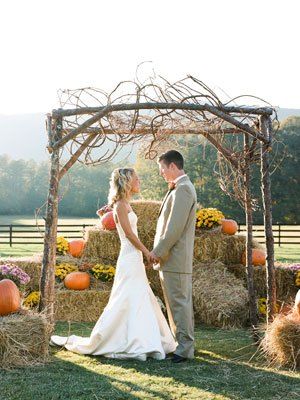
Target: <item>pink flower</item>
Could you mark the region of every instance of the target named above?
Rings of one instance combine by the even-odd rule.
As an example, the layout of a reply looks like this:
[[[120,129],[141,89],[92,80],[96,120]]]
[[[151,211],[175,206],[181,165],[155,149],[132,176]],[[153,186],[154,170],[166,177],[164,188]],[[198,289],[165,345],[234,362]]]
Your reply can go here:
[[[3,264],[5,265],[0,265],[0,279],[10,279],[16,283],[18,286],[27,284],[30,280],[30,276],[23,271],[22,269],[15,265],[11,264]]]

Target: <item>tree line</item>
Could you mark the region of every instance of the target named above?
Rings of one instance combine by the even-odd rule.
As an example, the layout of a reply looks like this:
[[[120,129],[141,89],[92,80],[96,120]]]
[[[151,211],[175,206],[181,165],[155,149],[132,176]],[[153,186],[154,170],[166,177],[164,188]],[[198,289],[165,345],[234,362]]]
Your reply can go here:
[[[277,160],[282,160],[272,175],[273,215],[274,222],[300,224],[300,151],[300,117],[290,117],[281,123],[277,136],[278,144],[273,152]],[[0,215],[31,215],[45,203],[47,197],[49,174],[49,163],[30,160],[13,160],[5,155],[0,157]],[[59,216],[71,216],[94,217],[97,209],[106,204],[109,186],[109,180],[112,170],[120,165],[111,163],[90,167],[77,163],[71,169],[60,185]],[[205,207],[217,207],[228,217],[233,218],[243,223],[245,218],[243,209],[238,203],[222,192],[214,171],[217,155],[216,150],[202,139],[201,145],[186,147],[181,150],[186,160],[185,168],[196,188],[199,203]],[[146,160],[142,152],[138,156],[134,165],[141,179],[141,197],[145,199],[161,200],[166,192],[166,183],[158,174],[158,168],[155,161]],[[259,167],[255,166],[253,170],[252,189],[254,197],[258,199],[258,208],[254,213],[254,223],[262,223],[261,196],[259,182]],[[44,207],[41,215],[46,212]]]

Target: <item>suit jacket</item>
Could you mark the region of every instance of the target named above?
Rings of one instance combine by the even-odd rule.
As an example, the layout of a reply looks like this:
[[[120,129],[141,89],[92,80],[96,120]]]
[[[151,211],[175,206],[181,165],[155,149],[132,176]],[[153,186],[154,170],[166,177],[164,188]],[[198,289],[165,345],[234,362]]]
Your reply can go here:
[[[154,243],[154,253],[161,259],[160,263],[153,268],[167,272],[188,273],[192,273],[194,245],[196,216],[197,202],[197,197],[195,189],[189,178],[187,176],[180,179],[176,185],[175,189],[168,193],[163,202],[161,210],[159,215]]]

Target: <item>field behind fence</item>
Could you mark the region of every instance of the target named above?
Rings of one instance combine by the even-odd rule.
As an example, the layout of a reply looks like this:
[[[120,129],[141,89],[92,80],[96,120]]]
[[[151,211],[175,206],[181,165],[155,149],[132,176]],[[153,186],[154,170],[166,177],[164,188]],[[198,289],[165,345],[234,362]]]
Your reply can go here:
[[[45,230],[44,220],[39,220],[37,225],[33,220],[27,219],[16,221],[19,223],[2,224],[1,217],[0,218],[0,245],[3,244],[11,246],[22,244],[29,244],[34,245],[43,244],[43,237]],[[61,235],[69,239],[76,238],[82,238],[86,228],[94,225],[99,222],[99,219],[60,219],[58,225],[58,235]],[[279,246],[290,244],[300,245],[300,225],[294,225],[274,224],[273,226],[274,242]],[[264,243],[264,229],[263,225],[255,225],[253,228],[253,232],[254,236],[259,242]],[[246,232],[246,226],[241,224],[239,227],[239,232],[242,233]]]
[[[43,248],[44,220],[40,219],[37,226],[35,220],[30,217],[18,216],[0,216],[0,256],[28,256],[37,252],[41,252]],[[273,228],[275,243],[275,253],[277,261],[288,262],[300,262],[300,225],[296,225],[274,224]],[[58,234],[70,239],[75,238],[82,238],[85,229],[98,223],[100,218],[61,218],[58,222]],[[259,242],[264,243],[264,234],[262,225],[254,225],[254,236]],[[242,224],[239,227],[240,234],[245,234],[246,230],[246,226]]]

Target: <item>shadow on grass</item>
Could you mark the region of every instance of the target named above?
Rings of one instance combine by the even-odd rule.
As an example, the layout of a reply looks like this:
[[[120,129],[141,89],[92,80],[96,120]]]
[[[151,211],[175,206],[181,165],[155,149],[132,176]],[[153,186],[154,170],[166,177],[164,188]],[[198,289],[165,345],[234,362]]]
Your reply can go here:
[[[296,376],[290,376],[282,372],[252,366],[243,362],[221,359],[219,354],[217,355],[208,354],[205,352],[198,351],[194,360],[188,362],[175,365],[169,360],[159,362],[150,360],[144,363],[131,361],[126,363],[114,360],[106,360],[100,359],[102,364],[114,366],[120,366],[124,369],[129,368],[133,368],[138,372],[144,374],[150,374],[152,379],[171,378],[175,387],[183,386],[199,390],[199,395],[206,393],[205,399],[215,398],[219,395],[222,398],[226,398],[244,400],[254,399],[291,400],[300,399],[300,379]],[[166,399],[170,398],[166,396],[161,398]]]
[[[54,399],[112,399],[161,399],[165,400],[184,399],[215,399],[258,400],[262,399],[271,400],[289,400],[300,399],[300,384],[299,375],[285,371],[279,371],[262,368],[259,358],[254,358],[250,365],[249,360],[256,350],[251,341],[250,335],[247,330],[227,331],[203,327],[196,329],[196,356],[194,360],[188,362],[174,365],[170,360],[156,361],[151,359],[145,362],[141,362],[136,360],[126,361],[107,359],[103,357],[84,356],[61,350],[53,351],[52,362],[42,367],[28,368],[0,372],[1,390],[1,400],[15,400],[40,399],[42,394],[43,400]],[[72,333],[85,336],[89,335],[93,324],[71,324]],[[57,324],[56,333],[63,335],[67,334],[69,328],[67,323]]]

